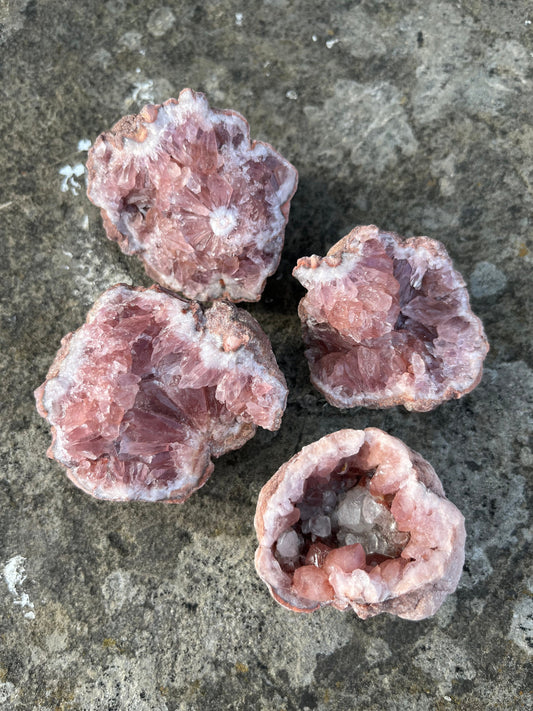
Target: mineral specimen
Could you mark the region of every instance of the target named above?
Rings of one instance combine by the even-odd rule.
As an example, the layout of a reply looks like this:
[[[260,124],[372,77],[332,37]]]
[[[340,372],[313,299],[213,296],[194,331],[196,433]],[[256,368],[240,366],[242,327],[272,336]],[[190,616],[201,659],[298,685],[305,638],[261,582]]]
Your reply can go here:
[[[291,199],[297,187],[297,170],[267,143],[250,141],[248,122],[237,112],[210,109],[204,95],[185,88],[177,100],[170,99],[161,105],[146,105],[139,115],[123,117],[111,131],[100,135],[88,155],[88,196],[101,210],[107,235],[127,254],[136,254],[143,260],[148,274],[162,285],[193,299],[206,300],[224,297],[234,301],[259,301],[267,277],[274,273],[279,263]]]
[[[372,225],[356,228],[331,248],[325,258],[315,256],[300,259],[293,273],[308,291],[299,306],[312,381],[330,403],[338,407],[363,406],[381,408],[402,404],[409,410],[426,411],[451,398],[457,398],[470,391],[479,383],[488,346],[481,322],[471,311],[465,284],[442,244],[425,236],[404,240],[396,234],[382,231]]]
[[[342,429],[305,447],[280,468],[262,489],[258,501],[255,522],[259,543],[255,558],[257,571],[279,603],[297,612],[310,612],[328,604],[342,611],[350,607],[363,619],[385,612],[416,621],[432,615],[457,585],[464,560],[465,529],[463,516],[445,496],[441,483],[430,464],[399,440],[374,427],[362,431]]]
[[[240,447],[255,434],[256,424],[273,431],[279,428],[287,397],[286,382],[276,363],[269,340],[252,316],[230,303],[219,301],[206,309],[154,287],[147,290],[118,285],[103,293],[90,312],[83,327],[66,336],[44,383],[35,392],[38,410],[52,425],[53,441],[48,454],[66,467],[69,478],[84,491],[102,499],[182,502],[205,482],[214,469],[211,458]]]

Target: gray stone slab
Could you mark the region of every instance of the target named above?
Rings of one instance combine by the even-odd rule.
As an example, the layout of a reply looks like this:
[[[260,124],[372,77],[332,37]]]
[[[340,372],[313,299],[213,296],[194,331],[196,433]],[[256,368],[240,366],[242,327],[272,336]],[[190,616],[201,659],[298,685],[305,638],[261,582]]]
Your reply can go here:
[[[1,255],[0,520],[0,709],[209,711],[217,709],[335,710],[532,709],[531,656],[533,600],[528,502],[531,498],[533,381],[532,367],[533,47],[533,10],[528,0],[425,0],[344,2],[296,0],[173,2],[15,0],[0,4],[1,111],[0,192]],[[249,119],[254,137],[269,141],[300,169],[300,187],[293,202],[282,263],[259,304],[247,306],[268,333],[290,388],[288,409],[279,433],[261,432],[242,449],[219,460],[213,478],[183,506],[112,504],[94,501],[69,483],[58,465],[46,459],[50,431],[34,410],[32,390],[40,384],[64,334],[80,325],[97,294],[114,283],[150,284],[141,266],[105,238],[99,215],[84,195],[86,145],[124,114],[176,94],[186,85],[206,92],[213,105],[238,110]],[[382,615],[367,621],[329,609],[308,616],[292,614],[275,604],[253,569],[255,501],[263,482],[301,446],[341,427],[373,425],[398,436],[434,464],[448,495],[467,516],[467,558],[460,587],[434,618],[416,624]],[[402,411],[334,410],[310,387],[295,309],[303,291],[290,274],[298,256],[322,253],[354,225],[370,223],[408,235],[426,234],[443,241],[471,287],[474,309],[484,321],[491,346],[483,382],[469,396],[422,415]]]

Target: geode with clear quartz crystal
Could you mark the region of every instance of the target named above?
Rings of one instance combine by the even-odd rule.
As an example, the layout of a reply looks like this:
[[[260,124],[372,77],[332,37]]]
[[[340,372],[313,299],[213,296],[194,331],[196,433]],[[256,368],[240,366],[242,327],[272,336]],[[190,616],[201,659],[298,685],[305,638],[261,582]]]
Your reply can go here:
[[[338,407],[364,406],[378,408],[404,405],[408,410],[429,411],[445,400],[459,397],[472,390],[479,383],[488,346],[481,321],[472,313],[465,284],[442,244],[425,236],[404,240],[394,233],[384,232],[372,225],[356,228],[331,248],[325,258],[315,256],[300,259],[293,273],[308,291],[299,306],[312,381],[330,403]]]
[[[102,133],[88,153],[88,197],[100,208],[108,237],[116,241],[125,253],[139,255],[149,275],[162,285],[193,299],[206,300],[224,297],[234,301],[259,301],[267,277],[274,273],[279,263],[291,199],[297,187],[297,170],[267,143],[250,141],[249,125],[239,113],[210,108],[204,95],[185,88],[177,99],[170,99],[161,105],[146,105],[139,115],[123,117],[110,132]]]
[[[259,543],[255,558],[257,571],[279,603],[297,612],[310,612],[329,604],[342,611],[351,607],[362,619],[386,612],[416,621],[432,615],[458,584],[464,560],[465,529],[463,515],[445,496],[441,483],[430,464],[399,440],[378,429],[369,428],[362,431],[342,430],[326,436],[304,448],[281,467],[263,488],[258,500],[255,522]]]
[[[65,337],[45,381],[35,392],[39,413],[51,423],[54,438],[48,454],[66,467],[69,478],[84,491],[102,499],[182,502],[205,482],[214,469],[211,459],[240,447],[255,434],[256,425],[272,430],[279,429],[287,395],[285,380],[276,363],[269,340],[252,316],[230,303],[219,301],[204,311],[200,305],[169,294],[155,286],[147,290],[118,284],[104,293],[89,313],[85,325]]]

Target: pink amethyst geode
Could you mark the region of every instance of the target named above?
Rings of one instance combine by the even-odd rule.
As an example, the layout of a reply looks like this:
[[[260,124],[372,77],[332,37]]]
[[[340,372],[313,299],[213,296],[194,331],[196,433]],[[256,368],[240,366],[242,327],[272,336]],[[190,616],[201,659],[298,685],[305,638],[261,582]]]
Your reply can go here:
[[[378,429],[369,428],[361,431],[347,429],[333,433],[305,447],[280,468],[260,492],[255,520],[259,544],[255,557],[257,571],[279,603],[296,612],[310,612],[328,604],[342,611],[351,607],[363,620],[385,611],[413,621],[432,615],[458,584],[464,560],[465,529],[463,515],[445,496],[441,483],[430,464],[399,440]]]
[[[53,441],[48,454],[66,467],[69,478],[84,491],[102,499],[182,502],[206,482],[214,468],[211,458],[240,447],[254,435],[257,425],[272,430],[279,429],[287,398],[286,382],[278,367],[268,339],[252,316],[230,303],[219,301],[207,309],[153,287],[147,290],[117,284],[103,294],[89,313],[85,325],[65,337],[44,383],[35,392],[39,412],[52,425]]]
[[[237,112],[210,109],[204,95],[185,88],[177,99],[170,99],[161,105],[146,105],[139,115],[123,117],[110,132],[102,133],[88,153],[88,197],[101,211],[108,237],[118,243],[124,253],[139,255],[149,275],[166,288],[180,292],[191,299],[208,300],[223,297],[235,301],[259,301],[267,277],[274,273],[279,263],[291,199],[297,187],[297,170],[267,143],[250,141],[248,122]]]
[[[404,240],[397,234],[383,231],[372,225],[356,228],[331,248],[325,258],[314,256],[300,259],[293,274],[309,292],[298,305],[312,382],[331,404],[338,407],[362,406],[380,408],[403,405],[409,410],[426,411],[451,398],[458,398],[472,390],[481,380],[483,361],[489,348],[481,321],[472,313],[464,280],[454,268],[444,246],[435,240],[420,236]]]

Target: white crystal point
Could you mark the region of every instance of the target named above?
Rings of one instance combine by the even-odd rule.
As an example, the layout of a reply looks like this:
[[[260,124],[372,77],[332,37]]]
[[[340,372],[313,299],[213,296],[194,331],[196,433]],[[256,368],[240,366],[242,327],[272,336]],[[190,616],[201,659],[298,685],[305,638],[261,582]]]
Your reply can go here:
[[[290,558],[295,557],[299,554],[300,544],[298,535],[294,529],[292,529],[283,532],[280,536],[277,542],[277,552],[283,557]]]

